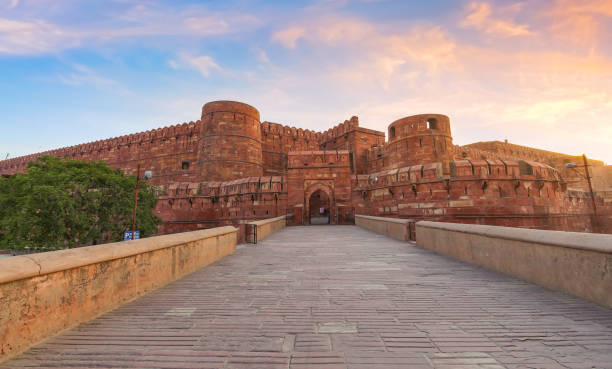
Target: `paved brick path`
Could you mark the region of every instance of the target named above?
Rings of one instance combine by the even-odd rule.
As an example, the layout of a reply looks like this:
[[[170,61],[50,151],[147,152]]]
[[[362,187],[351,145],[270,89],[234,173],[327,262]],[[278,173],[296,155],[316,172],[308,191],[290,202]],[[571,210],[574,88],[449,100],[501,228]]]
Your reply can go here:
[[[5,365],[9,367],[154,368],[434,368],[612,368],[612,311],[584,301],[467,265],[353,226],[288,227],[254,247],[240,248],[236,254],[78,328],[51,339]]]

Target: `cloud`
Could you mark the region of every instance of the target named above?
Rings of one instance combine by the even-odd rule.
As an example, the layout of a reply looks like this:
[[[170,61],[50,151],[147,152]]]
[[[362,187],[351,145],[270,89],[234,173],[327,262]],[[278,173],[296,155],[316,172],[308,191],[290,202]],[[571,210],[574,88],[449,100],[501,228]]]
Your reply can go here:
[[[75,46],[79,44],[77,38],[71,33],[51,24],[41,21],[28,22],[20,21],[15,21],[4,18],[0,18],[0,54],[5,54],[22,55],[52,52],[63,48],[67,46]]]
[[[511,20],[507,20],[493,17],[493,10],[490,4],[485,2],[473,2],[468,5],[468,10],[469,14],[465,17],[461,23],[461,26],[465,28],[473,28],[482,31],[487,34],[499,36],[513,37],[514,36],[524,36],[532,34],[528,25],[518,24]],[[520,6],[514,6],[506,9],[508,10],[513,10],[520,9]]]
[[[480,1],[467,15],[460,10],[466,22],[486,35],[496,36],[495,43],[481,43],[456,30],[452,24],[437,24],[416,20],[407,28],[390,22],[378,23],[339,14],[309,15],[283,26],[274,34],[299,35],[285,40],[284,46],[292,51],[278,60],[290,57],[289,62],[278,65],[273,75],[255,82],[274,92],[273,97],[255,92],[263,111],[287,110],[286,117],[306,128],[325,129],[337,119],[356,114],[364,126],[384,131],[389,123],[404,116],[426,112],[437,112],[450,115],[457,143],[464,144],[480,140],[509,139],[514,142],[569,153],[578,153],[588,147],[593,156],[612,161],[612,153],[603,139],[611,129],[601,118],[612,114],[612,59],[605,55],[578,52],[550,41],[556,37],[545,30],[550,25],[536,12],[525,14],[521,3],[495,8]],[[589,121],[592,129],[576,132],[576,122]],[[516,21],[518,14],[525,17],[524,23]],[[302,106],[316,107],[316,111],[310,112]],[[541,137],[550,138],[543,143]]]
[[[575,44],[593,47],[600,43],[609,43],[609,39],[605,35],[609,34],[610,30],[605,28],[606,19],[612,17],[612,0],[583,0],[579,1],[563,0],[556,0],[553,5],[545,10],[542,18],[549,18],[550,22],[549,33],[555,37],[565,41],[569,41]]]
[[[92,69],[80,64],[73,64],[73,72],[66,74],[57,75],[60,82],[65,84],[75,86],[92,85],[98,87],[119,87],[119,83],[117,81],[107,78],[101,76]]]
[[[283,45],[291,50],[297,48],[297,36],[304,41],[304,50],[309,60],[321,55],[314,68],[317,74],[331,73],[340,83],[359,84],[366,82],[389,88],[391,80],[405,78],[396,73],[402,69],[407,69],[409,74],[416,70],[426,73],[442,68],[452,68],[455,61],[455,44],[440,27],[426,24],[417,24],[400,32],[388,32],[369,22],[359,19],[337,16],[328,16],[323,18],[309,19],[298,22],[274,33],[272,41],[282,40]]]
[[[306,33],[306,29],[299,27],[293,26],[295,27],[290,27],[274,33],[271,38],[272,40],[281,44],[288,48],[293,49],[296,47],[298,40],[304,37]]]
[[[234,12],[212,12],[200,7],[182,8],[178,7],[166,8],[155,7],[149,3],[139,3],[133,6],[128,2],[129,7],[102,13],[92,22],[70,22],[41,18],[40,12],[28,8],[34,15],[29,17],[27,12],[20,12],[21,17],[29,20],[0,18],[0,54],[27,55],[51,53],[85,45],[91,46],[95,44],[108,43],[116,40],[153,38],[160,36],[180,37],[185,40],[233,34],[258,27],[261,23],[257,17],[247,14],[238,14]],[[13,0],[13,4],[19,4]]]
[[[212,57],[207,55],[197,56],[185,53],[181,53],[178,60],[170,60],[169,65],[174,69],[179,69],[183,67],[186,67],[197,70],[201,75],[205,77],[209,77],[213,71],[223,71],[223,69],[216,63]]]

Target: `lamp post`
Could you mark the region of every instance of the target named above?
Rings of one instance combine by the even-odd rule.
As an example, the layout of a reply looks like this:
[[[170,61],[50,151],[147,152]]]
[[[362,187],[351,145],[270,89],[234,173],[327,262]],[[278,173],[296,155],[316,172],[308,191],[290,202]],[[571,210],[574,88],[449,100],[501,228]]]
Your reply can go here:
[[[137,175],[135,189],[134,205],[133,209],[132,226],[131,240],[134,240],[135,231],[136,217],[137,210],[138,194],[139,190],[140,174],[140,163],[138,163],[137,168]],[[145,171],[144,175],[144,179],[147,180],[151,178],[152,176],[152,172],[150,171]]]
[[[565,168],[570,169],[575,169],[579,167],[584,167],[585,172],[584,177],[587,181],[589,189],[593,211],[593,227],[595,232],[599,234],[599,229],[597,209],[596,205],[594,192],[592,187],[591,178],[588,168],[588,163],[587,158],[585,154],[582,155],[584,165],[579,166],[575,163],[571,162],[565,164]]]

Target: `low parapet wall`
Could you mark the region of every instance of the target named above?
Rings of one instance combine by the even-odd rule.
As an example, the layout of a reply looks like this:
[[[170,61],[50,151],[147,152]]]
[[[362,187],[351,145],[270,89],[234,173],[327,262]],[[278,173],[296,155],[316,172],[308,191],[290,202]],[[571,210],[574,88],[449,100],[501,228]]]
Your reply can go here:
[[[409,241],[410,240],[414,240],[414,235],[412,231],[414,227],[415,220],[382,217],[378,217],[362,215],[355,215],[355,224],[358,226],[401,240]]]
[[[293,215],[283,215],[278,217],[257,221],[249,222],[247,223],[246,232],[254,232],[254,235],[252,237],[254,237],[254,243],[262,240],[271,234],[285,227],[287,221],[287,217],[291,217]],[[247,234],[245,239],[248,241],[253,239]],[[253,227],[257,228],[253,231]]]
[[[154,237],[124,242],[6,258],[0,259],[0,362],[23,351],[34,344],[65,329],[78,325],[131,300],[186,275],[235,251],[238,230],[229,226],[198,231]]]
[[[460,260],[532,282],[550,289],[556,290],[587,299],[612,309],[612,235],[539,230],[505,227],[420,221],[416,225],[417,244],[422,247]]]

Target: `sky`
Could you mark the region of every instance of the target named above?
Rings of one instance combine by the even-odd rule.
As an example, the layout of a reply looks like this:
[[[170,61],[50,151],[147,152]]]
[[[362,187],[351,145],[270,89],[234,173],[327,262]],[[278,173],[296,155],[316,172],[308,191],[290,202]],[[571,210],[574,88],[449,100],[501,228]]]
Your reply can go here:
[[[262,120],[322,131],[357,114],[361,126],[384,131],[396,119],[422,113],[448,114],[455,144],[507,139],[512,143],[571,154],[583,154],[612,164],[612,0],[537,0],[515,1],[427,0],[306,0],[286,1],[240,0],[206,1],[184,0],[158,1],[136,0],[0,0],[0,158],[12,157],[198,120],[204,103],[215,100],[237,100],[258,108]]]

